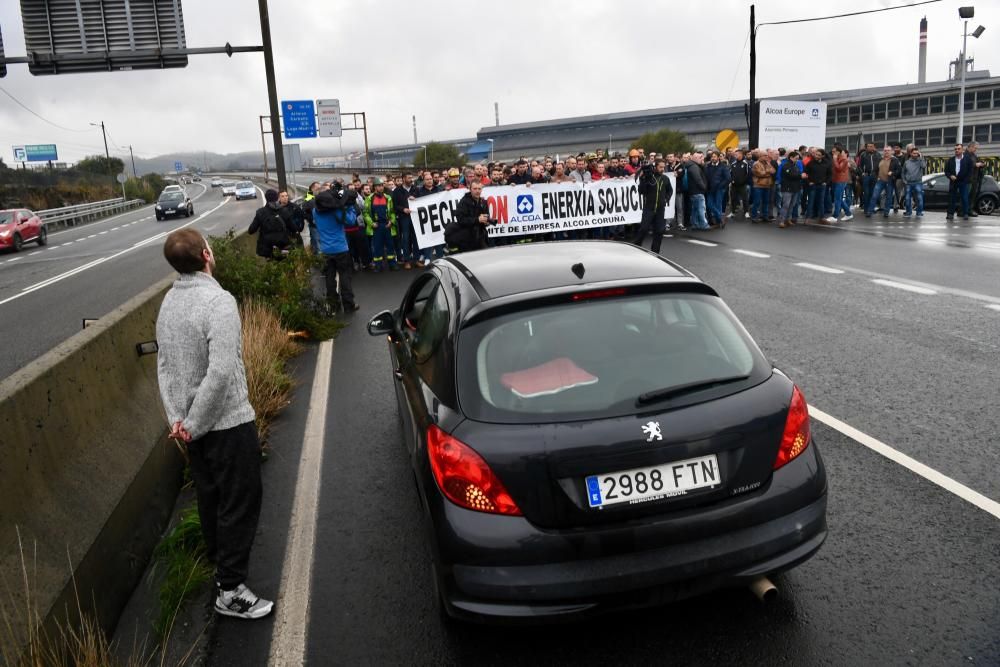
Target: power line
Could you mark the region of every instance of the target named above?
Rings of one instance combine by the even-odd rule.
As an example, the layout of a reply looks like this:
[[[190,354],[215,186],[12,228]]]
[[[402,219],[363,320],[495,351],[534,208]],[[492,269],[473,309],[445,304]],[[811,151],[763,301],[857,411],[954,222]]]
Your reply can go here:
[[[924,0],[920,2],[915,2],[905,5],[853,12],[827,16],[810,18],[758,23],[756,28],[766,25],[781,25],[808,22],[848,17],[895,10],[909,8],[940,2],[943,0]]]
[[[75,129],[67,128],[47,119],[28,107],[1,86],[0,88],[0,92],[2,92],[24,109],[46,123],[65,131],[74,132],[89,132],[92,130],[86,129]]]

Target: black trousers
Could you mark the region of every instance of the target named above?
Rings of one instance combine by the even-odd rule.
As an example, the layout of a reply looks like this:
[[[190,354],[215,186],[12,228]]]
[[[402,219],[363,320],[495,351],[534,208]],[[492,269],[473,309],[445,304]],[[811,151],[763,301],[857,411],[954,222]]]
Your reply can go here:
[[[354,262],[356,262],[363,268],[370,266],[371,262],[371,254],[370,250],[369,239],[363,228],[346,233],[351,255]]]
[[[353,266],[353,260],[350,252],[345,252],[332,255],[326,255],[325,275],[327,302],[331,304],[341,302],[350,307],[355,303],[355,297],[352,288]],[[338,295],[338,282],[339,284],[339,298]]]
[[[262,486],[260,474],[261,455],[255,422],[251,421],[232,428],[208,433],[188,446],[191,473],[195,486],[199,514],[209,560],[216,565],[216,584],[224,590],[231,590],[247,580],[250,553],[257,528],[262,500]]]
[[[651,250],[655,253],[659,253],[661,248],[663,236],[666,228],[666,221],[664,217],[664,209],[661,208],[653,210],[643,210],[639,228],[632,242],[636,245],[641,246],[648,231],[652,228],[652,239]]]

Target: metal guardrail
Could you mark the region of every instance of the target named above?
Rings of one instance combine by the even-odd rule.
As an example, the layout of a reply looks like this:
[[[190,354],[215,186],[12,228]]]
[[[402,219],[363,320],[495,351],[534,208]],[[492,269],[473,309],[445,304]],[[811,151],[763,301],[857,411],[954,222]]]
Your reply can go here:
[[[122,198],[101,201],[38,211],[34,211],[42,220],[44,224],[63,224],[71,226],[95,220],[110,214],[122,212],[146,205],[145,201],[140,199],[126,200]]]

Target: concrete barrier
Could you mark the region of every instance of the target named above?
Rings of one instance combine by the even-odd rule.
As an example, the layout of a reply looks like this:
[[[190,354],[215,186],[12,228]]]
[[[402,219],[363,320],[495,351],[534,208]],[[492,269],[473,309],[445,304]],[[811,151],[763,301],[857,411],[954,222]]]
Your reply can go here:
[[[161,301],[173,280],[172,276],[155,285],[0,383],[0,569],[15,594],[15,604],[6,605],[9,611],[26,609],[17,531],[23,546],[31,584],[32,606],[46,623],[75,616],[76,603],[73,582],[85,608],[92,608],[104,628],[112,627],[143,571],[167,521],[181,481],[182,462],[175,446],[167,441],[156,376],[156,354],[139,356],[135,345],[155,339],[155,320]],[[22,611],[14,619],[22,632],[28,620]]]
[[[158,308],[176,276],[170,275],[0,383],[0,574],[15,599],[0,598],[14,624],[14,633],[21,637],[28,623],[18,530],[30,581],[31,607],[51,630],[55,621],[76,623],[77,593],[84,609],[94,612],[104,630],[111,631],[142,574],[169,518],[182,478],[182,460],[174,444],[166,440],[167,428],[158,389],[155,354],[139,355],[136,344],[154,340]],[[244,234],[239,241],[252,247],[252,238]]]

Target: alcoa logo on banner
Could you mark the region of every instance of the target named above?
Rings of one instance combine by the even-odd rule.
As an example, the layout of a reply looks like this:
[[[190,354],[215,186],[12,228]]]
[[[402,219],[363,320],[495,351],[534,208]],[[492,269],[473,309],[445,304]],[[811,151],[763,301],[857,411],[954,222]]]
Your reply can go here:
[[[819,118],[819,110],[818,108],[814,108],[811,110],[811,114],[812,118]]]
[[[535,209],[534,198],[532,194],[522,194],[517,196],[516,201],[516,215],[510,218],[510,223],[522,223],[542,220],[541,216],[534,213]]]

